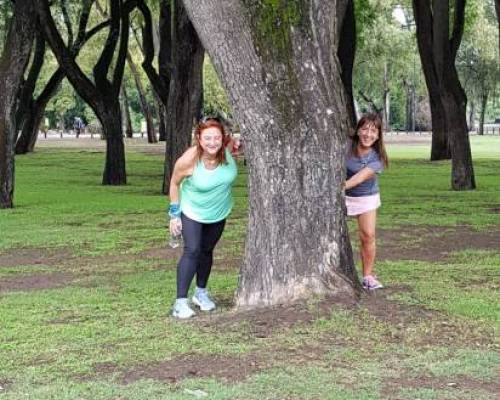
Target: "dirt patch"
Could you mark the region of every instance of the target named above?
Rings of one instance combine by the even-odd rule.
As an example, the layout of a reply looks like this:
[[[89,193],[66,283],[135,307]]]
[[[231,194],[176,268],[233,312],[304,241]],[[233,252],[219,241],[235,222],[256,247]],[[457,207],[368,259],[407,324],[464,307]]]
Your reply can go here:
[[[431,226],[411,226],[406,229],[378,229],[377,236],[377,260],[410,260],[439,262],[444,261],[449,257],[451,253],[467,249],[484,250],[494,250],[498,251],[500,248],[500,231],[479,232],[465,226],[448,228]]]
[[[176,259],[181,257],[182,251],[182,247],[180,246],[177,248],[173,249],[166,245],[159,248],[153,248],[140,253],[137,257],[141,259],[147,258],[164,259]]]
[[[194,322],[198,327],[214,329],[221,332],[241,331],[243,326],[247,336],[258,338],[266,338],[270,337],[277,332],[287,330],[301,324],[307,324],[322,316],[330,314],[335,307],[346,307],[350,308],[355,307],[357,303],[357,299],[349,296],[339,296],[328,297],[314,304],[310,305],[300,302],[291,305],[283,306],[277,306],[246,311],[231,311],[222,315],[215,314],[214,316],[207,315],[198,317]]]
[[[37,265],[54,266],[67,261],[73,257],[72,253],[66,249],[54,249],[32,248],[16,248],[0,254],[0,267],[13,267],[21,265]]]
[[[232,382],[240,381],[255,372],[268,367],[252,355],[247,355],[240,357],[236,357],[217,355],[210,356],[202,355],[186,355],[162,362],[135,366],[122,374],[122,381],[126,384],[134,382],[138,380],[148,378],[175,383],[183,379],[209,377],[217,378]]]
[[[62,287],[68,285],[73,279],[72,275],[64,273],[54,273],[50,274],[39,274],[27,276],[11,278],[0,280],[0,293],[20,291],[29,291],[49,289]]]
[[[391,379],[387,379],[383,382],[380,394],[381,398],[388,399],[399,399],[398,394],[402,388],[409,389],[422,389],[424,388],[438,390],[451,390],[455,389],[462,390],[481,390],[496,394],[500,393],[500,383],[493,381],[489,382],[476,379],[462,375],[458,376],[445,378],[441,377],[433,377],[425,376],[409,378],[410,377],[400,377]]]

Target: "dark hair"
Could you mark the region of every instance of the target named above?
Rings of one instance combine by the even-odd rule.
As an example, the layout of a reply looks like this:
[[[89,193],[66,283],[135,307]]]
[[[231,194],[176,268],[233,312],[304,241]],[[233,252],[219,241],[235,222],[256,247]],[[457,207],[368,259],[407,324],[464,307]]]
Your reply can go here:
[[[388,168],[389,162],[386,151],[383,138],[382,121],[379,115],[374,113],[370,113],[362,116],[358,122],[355,131],[354,135],[352,138],[352,148],[351,150],[353,154],[357,154],[357,148],[359,141],[358,131],[366,124],[373,124],[378,131],[378,138],[374,144],[372,145],[373,149],[377,152],[384,166],[384,167]]]
[[[223,163],[226,164],[225,149],[229,138],[226,134],[224,127],[219,118],[213,117],[203,117],[198,124],[195,129],[194,137],[197,148],[197,155],[200,160],[203,153],[203,149],[200,144],[200,137],[202,132],[206,129],[214,127],[219,129],[222,134],[222,145],[216,155],[216,158],[219,164]]]

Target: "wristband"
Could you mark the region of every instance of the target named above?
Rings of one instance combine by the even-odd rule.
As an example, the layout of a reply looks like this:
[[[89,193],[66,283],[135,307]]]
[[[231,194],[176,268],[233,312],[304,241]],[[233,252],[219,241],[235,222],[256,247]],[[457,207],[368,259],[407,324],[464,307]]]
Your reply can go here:
[[[172,218],[179,218],[181,214],[181,212],[180,205],[177,203],[173,203],[169,205],[168,215]]]

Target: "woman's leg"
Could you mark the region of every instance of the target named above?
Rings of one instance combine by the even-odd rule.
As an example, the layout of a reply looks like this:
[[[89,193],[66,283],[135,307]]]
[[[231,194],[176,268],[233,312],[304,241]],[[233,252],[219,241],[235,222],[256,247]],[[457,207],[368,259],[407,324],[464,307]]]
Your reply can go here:
[[[373,275],[374,265],[376,253],[376,209],[362,214],[357,217],[358,221],[360,244],[360,250],[363,269],[363,276]]]
[[[189,288],[197,269],[201,252],[202,234],[203,224],[192,220],[182,214],[181,216],[182,226],[182,232],[184,243],[184,248],[183,253],[177,267],[177,298],[187,298]]]
[[[207,282],[210,275],[211,269],[213,262],[213,249],[221,237],[225,224],[225,220],[216,223],[203,225],[201,249],[201,252],[196,272],[197,286],[199,288],[206,288]]]

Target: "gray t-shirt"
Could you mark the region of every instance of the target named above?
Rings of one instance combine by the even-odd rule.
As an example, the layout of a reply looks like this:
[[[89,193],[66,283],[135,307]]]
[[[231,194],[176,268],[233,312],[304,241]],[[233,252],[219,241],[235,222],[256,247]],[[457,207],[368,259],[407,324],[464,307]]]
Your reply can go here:
[[[352,153],[349,148],[347,155],[347,163],[346,161],[347,179],[349,179],[363,168],[367,167],[373,170],[376,174],[380,174],[383,170],[383,165],[377,152],[373,149],[366,155],[359,157]],[[356,186],[346,191],[346,195],[352,197],[357,197],[373,195],[379,193],[379,188],[377,175],[371,179],[367,180]]]

